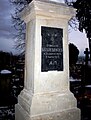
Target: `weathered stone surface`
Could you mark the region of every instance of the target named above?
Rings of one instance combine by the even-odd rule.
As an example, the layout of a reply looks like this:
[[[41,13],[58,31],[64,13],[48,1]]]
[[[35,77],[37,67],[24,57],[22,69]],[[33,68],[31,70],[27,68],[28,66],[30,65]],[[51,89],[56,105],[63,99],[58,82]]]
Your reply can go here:
[[[77,107],[77,102],[73,94],[70,92],[69,87],[69,59],[68,48],[68,20],[73,16],[74,16],[75,11],[67,6],[61,3],[60,4],[43,0],[33,0],[30,4],[22,13],[22,18],[26,23],[26,45],[25,66],[25,79],[24,88],[22,92],[20,94],[18,98],[18,103],[15,107],[15,119],[18,120],[80,120],[80,111]],[[44,41],[42,34],[41,36],[42,26],[58,30],[62,30],[61,34],[62,36],[62,46],[58,43],[58,46],[55,47],[60,46],[59,51],[60,51],[62,47],[62,62],[63,65],[61,70],[58,70],[56,66],[53,69],[49,67],[47,71],[42,71],[42,66],[41,68],[42,62],[42,57],[41,59],[42,53],[42,45]],[[53,41],[52,42],[51,44],[53,48],[55,46]],[[51,53],[53,53],[54,49],[52,48],[53,49]],[[59,67],[61,67],[61,64],[59,64]],[[53,40],[57,40],[53,38],[52,40]],[[55,50],[58,51],[58,48]]]
[[[26,114],[28,113],[24,111],[26,110],[22,110],[24,109],[20,106],[17,106],[16,109],[16,120],[80,120],[81,119],[80,114],[80,110],[76,108],[70,109],[69,109],[62,111],[57,112],[56,110],[56,112],[52,112],[47,114],[45,114],[47,113],[43,114],[32,116],[28,114]]]

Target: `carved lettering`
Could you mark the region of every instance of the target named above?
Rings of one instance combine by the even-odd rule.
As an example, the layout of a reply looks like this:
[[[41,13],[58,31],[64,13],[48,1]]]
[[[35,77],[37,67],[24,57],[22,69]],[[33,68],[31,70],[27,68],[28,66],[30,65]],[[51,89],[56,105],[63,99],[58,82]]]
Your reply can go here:
[[[63,29],[59,28],[43,27],[42,25],[41,29],[42,41],[42,46],[41,51],[42,55],[41,60],[42,58],[41,62],[42,60],[41,66],[41,70],[42,72],[51,71],[57,70],[58,71],[62,71],[63,69]]]

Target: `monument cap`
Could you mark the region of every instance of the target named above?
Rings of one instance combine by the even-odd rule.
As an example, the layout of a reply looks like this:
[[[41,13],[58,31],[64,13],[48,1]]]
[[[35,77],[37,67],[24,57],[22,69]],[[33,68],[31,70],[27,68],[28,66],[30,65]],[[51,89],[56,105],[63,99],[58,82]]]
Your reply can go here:
[[[48,0],[51,1],[61,3],[65,3],[64,0]]]
[[[65,3],[64,0],[33,0],[36,1],[48,2],[61,3]]]

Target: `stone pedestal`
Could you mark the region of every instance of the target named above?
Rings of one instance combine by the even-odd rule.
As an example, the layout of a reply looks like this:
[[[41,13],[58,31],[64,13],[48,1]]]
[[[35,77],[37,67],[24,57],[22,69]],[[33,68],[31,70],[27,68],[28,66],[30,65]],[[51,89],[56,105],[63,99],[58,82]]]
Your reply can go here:
[[[23,91],[22,91],[18,97],[18,103],[15,107],[15,119],[18,120],[80,120],[80,111],[77,107],[77,102],[73,94],[70,92],[69,87],[69,64],[68,43],[68,22],[70,18],[74,15],[75,11],[62,3],[59,3],[53,2],[49,0],[33,0],[29,5],[22,13],[22,18],[26,23],[26,41],[25,72],[25,82]]]

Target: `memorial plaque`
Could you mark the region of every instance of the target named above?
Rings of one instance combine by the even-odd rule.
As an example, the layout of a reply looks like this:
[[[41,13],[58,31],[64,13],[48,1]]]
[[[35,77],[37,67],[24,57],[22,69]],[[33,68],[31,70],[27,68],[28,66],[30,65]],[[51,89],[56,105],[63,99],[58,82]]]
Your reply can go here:
[[[41,53],[42,51],[41,56],[42,54],[41,59],[41,71],[43,72],[52,71],[56,71],[54,70],[59,71],[63,71],[63,29],[59,28],[47,27],[41,26],[41,32],[42,40],[42,44]]]

